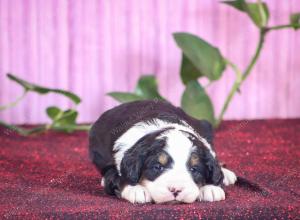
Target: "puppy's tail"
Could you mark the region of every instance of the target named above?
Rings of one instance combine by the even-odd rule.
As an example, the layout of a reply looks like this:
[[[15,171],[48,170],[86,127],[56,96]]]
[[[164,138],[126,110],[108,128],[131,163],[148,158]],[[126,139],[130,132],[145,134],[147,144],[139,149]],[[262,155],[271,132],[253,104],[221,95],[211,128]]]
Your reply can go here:
[[[263,196],[268,196],[270,193],[265,189],[258,185],[258,184],[251,181],[243,177],[238,176],[237,179],[237,181],[235,183],[236,186],[247,189],[248,190],[259,193]]]

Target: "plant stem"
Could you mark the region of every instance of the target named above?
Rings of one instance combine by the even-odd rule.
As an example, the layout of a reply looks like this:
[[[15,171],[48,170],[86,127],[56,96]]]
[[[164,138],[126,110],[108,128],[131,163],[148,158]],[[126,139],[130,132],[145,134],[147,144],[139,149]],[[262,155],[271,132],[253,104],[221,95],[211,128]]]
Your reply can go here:
[[[245,80],[253,68],[255,64],[256,63],[259,56],[262,48],[263,46],[264,41],[266,33],[268,33],[264,30],[261,30],[260,32],[258,45],[257,46],[256,51],[253,57],[252,58],[250,63],[246,69],[242,76],[242,81],[241,83]]]
[[[10,130],[5,133],[8,133],[9,135],[9,131],[14,131],[15,131],[24,136],[28,135],[27,134],[27,131],[25,129],[14,126],[6,123],[7,122],[1,121],[0,120],[0,125],[7,128],[8,129]]]
[[[76,125],[76,126],[75,130],[82,131],[89,131],[91,129],[91,125]]]
[[[246,69],[243,74],[241,74],[236,66],[228,60],[226,60],[227,64],[231,66],[236,73],[237,77],[223,106],[220,114],[216,122],[215,126],[218,127],[221,122],[230,102],[231,102],[232,99],[234,95],[239,89],[240,85],[245,81],[248,76],[256,63],[259,56],[261,52],[264,42],[266,34],[270,31],[274,30],[278,30],[288,28],[300,28],[300,25],[290,24],[286,24],[288,25],[281,25],[270,27],[265,27],[260,29],[259,41],[258,42],[255,53]]]
[[[91,125],[79,125],[75,124],[77,125],[65,125],[55,126],[55,124],[52,128],[51,126],[51,129],[59,131],[64,131],[68,129],[79,131],[89,131],[91,127]]]
[[[285,25],[281,25],[270,27],[269,26],[266,30],[268,31],[273,30],[278,30],[288,28],[300,28],[300,25],[294,25],[289,24]]]
[[[14,131],[23,136],[27,136],[36,132],[39,131],[39,132],[43,130],[44,128],[44,126],[41,126],[30,129],[26,129],[21,127],[9,124],[3,121],[0,121],[0,125],[6,127],[7,129],[8,130],[4,132],[8,135],[12,132]]]
[[[12,132],[14,131],[23,136],[27,136],[39,133],[42,133],[48,130],[47,127],[49,125],[43,125],[32,128],[24,128],[17,126],[9,124],[3,121],[0,121],[0,125],[7,128],[7,131],[5,131],[7,134],[8,135]],[[59,131],[64,131],[67,129],[71,129],[75,131],[89,131],[91,127],[92,126],[87,124],[83,124],[81,125],[63,126],[51,127],[51,129]]]
[[[217,128],[220,124],[227,109],[229,104],[237,90],[239,89],[240,85],[241,84],[236,81],[235,81],[225,102],[223,106],[220,114],[216,122],[215,128],[216,126]]]
[[[233,85],[227,98],[226,99],[221,111],[221,112],[216,122],[216,127],[218,127],[221,122],[226,111],[228,107],[228,106],[232,99],[234,95],[238,90],[241,84],[247,77],[251,71],[257,61],[258,58],[260,54],[261,50],[263,46],[265,36],[267,32],[263,29],[260,32],[258,45],[257,45],[255,53],[253,57],[252,58],[250,63],[242,75],[235,65],[229,61],[226,62],[233,68],[236,73],[237,77]]]
[[[236,79],[237,77],[240,81],[241,80],[242,74],[242,73],[236,65],[229,60],[225,59],[225,61],[227,64],[228,65],[233,69],[236,75]]]
[[[26,95],[28,91],[29,90],[24,90],[22,95],[19,97],[14,101],[3,106],[0,106],[0,111],[2,111],[8,109],[17,105]]]

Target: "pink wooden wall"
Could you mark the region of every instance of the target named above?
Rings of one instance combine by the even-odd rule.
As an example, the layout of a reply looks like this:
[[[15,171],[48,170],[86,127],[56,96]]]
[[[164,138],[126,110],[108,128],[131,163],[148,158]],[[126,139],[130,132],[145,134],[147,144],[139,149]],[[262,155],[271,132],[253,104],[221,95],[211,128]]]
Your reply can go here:
[[[208,41],[220,47],[223,54],[244,68],[254,51],[257,39],[257,30],[247,17],[231,8],[212,0],[108,0],[78,0],[74,1],[60,0],[0,0],[0,104],[8,103],[21,93],[21,89],[4,77],[7,72],[12,72],[30,81],[51,87],[57,87],[73,91],[83,97],[83,102],[79,107],[81,123],[94,120],[100,113],[117,104],[110,97],[104,96],[107,92],[116,90],[123,91],[132,90],[141,73],[155,73],[159,79],[161,93],[178,105],[183,88],[179,79],[180,53],[173,40],[171,34],[176,31],[187,31],[198,34]],[[226,119],[257,118],[273,118],[300,117],[300,31],[284,30],[269,34],[264,50],[254,71],[242,88],[242,94],[236,96],[226,115]],[[47,119],[44,112],[46,106],[56,104],[67,108],[70,104],[63,98],[53,94],[43,98],[32,93],[24,102],[14,109],[0,114],[0,118],[15,123],[28,123],[45,122]],[[289,13],[300,11],[300,0],[268,0],[271,16],[270,24],[282,24],[287,22]],[[218,112],[231,85],[234,73],[226,71],[221,81],[209,89]]]

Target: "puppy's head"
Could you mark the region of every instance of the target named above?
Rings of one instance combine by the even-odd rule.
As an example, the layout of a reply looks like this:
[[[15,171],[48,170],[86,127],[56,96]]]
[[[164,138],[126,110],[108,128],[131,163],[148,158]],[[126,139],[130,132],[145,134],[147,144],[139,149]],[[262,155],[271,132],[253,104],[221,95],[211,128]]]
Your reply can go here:
[[[165,129],[154,132],[144,136],[131,148],[125,153],[121,163],[121,174],[130,184],[134,185],[139,183],[146,187],[150,193],[153,200],[157,203],[161,203],[175,201],[189,203],[194,202],[199,195],[199,187],[206,184],[210,184],[219,185],[224,178],[217,160],[214,156],[212,150],[208,148],[208,142],[204,139],[202,139],[190,132],[170,127]]]

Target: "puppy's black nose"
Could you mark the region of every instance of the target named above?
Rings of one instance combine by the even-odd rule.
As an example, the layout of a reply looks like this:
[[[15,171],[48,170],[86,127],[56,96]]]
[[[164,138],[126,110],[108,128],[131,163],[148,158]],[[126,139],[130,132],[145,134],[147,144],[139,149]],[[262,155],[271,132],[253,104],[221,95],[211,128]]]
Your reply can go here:
[[[175,197],[179,196],[177,195],[183,190],[178,188],[172,187],[170,187],[168,188],[171,193],[172,191],[172,193],[174,196]]]

